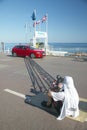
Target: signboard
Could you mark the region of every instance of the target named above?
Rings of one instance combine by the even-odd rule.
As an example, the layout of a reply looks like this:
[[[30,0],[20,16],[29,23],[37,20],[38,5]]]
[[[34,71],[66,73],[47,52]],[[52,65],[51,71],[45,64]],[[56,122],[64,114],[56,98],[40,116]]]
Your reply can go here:
[[[38,38],[47,38],[47,32],[35,31],[35,37]]]

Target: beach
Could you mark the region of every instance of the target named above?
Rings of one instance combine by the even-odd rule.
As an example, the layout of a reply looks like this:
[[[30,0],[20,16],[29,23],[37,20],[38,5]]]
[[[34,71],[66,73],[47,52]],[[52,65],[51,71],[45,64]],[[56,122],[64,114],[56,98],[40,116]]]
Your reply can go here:
[[[47,56],[41,59],[34,59],[34,61],[40,65],[43,69],[55,78],[59,74],[64,77],[64,76],[68,75],[73,77],[77,91],[78,91],[80,99],[80,108],[81,114],[79,118],[79,119],[66,118],[61,121],[56,120],[56,116],[38,107],[32,106],[34,105],[27,104],[24,102],[25,98],[24,95],[38,96],[36,95],[30,91],[33,87],[24,61],[24,58],[18,57],[13,57],[9,55],[3,54],[5,53],[0,53],[0,130],[63,130],[67,129],[68,130],[86,130],[87,128],[87,81],[86,83],[87,77],[87,62],[78,60],[74,57],[61,57]],[[8,89],[18,93],[22,95],[20,96],[21,95],[18,96],[12,93],[6,91],[4,90]]]

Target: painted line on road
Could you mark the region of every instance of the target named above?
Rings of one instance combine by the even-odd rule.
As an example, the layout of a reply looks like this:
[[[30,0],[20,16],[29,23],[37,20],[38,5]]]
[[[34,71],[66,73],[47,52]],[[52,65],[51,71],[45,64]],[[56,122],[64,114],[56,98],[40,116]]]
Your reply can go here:
[[[9,89],[5,89],[3,90],[12,94],[22,98],[25,99],[27,97],[25,95],[14,91]]]
[[[81,98],[80,97],[80,101],[87,102],[87,99]]]

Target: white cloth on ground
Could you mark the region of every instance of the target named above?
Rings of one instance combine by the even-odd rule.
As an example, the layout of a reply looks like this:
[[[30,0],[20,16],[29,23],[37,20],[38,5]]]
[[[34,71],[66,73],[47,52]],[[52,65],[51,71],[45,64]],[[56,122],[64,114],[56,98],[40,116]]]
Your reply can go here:
[[[61,101],[59,100],[63,101],[65,97],[65,95],[63,91],[61,92],[52,92],[51,90],[51,94],[54,101]]]
[[[79,97],[76,89],[74,85],[73,78],[69,76],[65,76],[64,81],[64,89],[65,97],[64,102],[62,107],[61,112],[58,118],[57,119],[57,120],[61,120],[65,118],[67,116],[77,117],[79,114],[79,106],[78,108],[79,102]]]

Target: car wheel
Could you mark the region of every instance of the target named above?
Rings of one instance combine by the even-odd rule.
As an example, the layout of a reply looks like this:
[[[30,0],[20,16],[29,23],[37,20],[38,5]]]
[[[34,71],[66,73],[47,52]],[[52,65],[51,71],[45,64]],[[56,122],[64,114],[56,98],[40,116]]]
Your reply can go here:
[[[12,56],[16,57],[18,55],[15,53],[16,52],[12,53]]]
[[[35,58],[35,54],[32,53],[30,56],[31,58]]]

